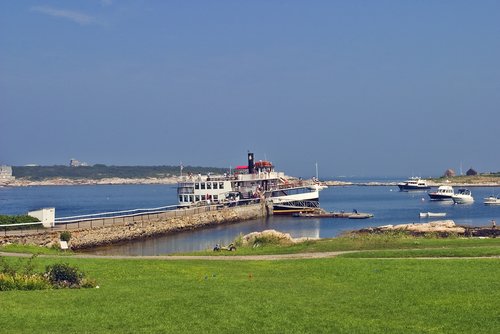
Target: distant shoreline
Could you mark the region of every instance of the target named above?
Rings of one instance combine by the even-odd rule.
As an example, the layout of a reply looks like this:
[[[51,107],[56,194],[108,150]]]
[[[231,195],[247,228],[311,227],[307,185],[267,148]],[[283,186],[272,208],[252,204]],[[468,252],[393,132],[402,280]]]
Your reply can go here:
[[[80,179],[54,178],[36,181],[22,179],[18,179],[0,185],[0,186],[11,187],[47,186],[64,186],[87,185],[151,185],[155,184],[162,185],[174,185],[180,181],[180,177],[157,178],[114,178],[92,179]],[[429,180],[428,183],[431,187],[437,187],[443,185],[447,185],[457,187],[500,187],[500,177],[498,181],[486,180],[482,181],[475,180],[475,182],[465,182],[468,180],[461,180],[462,182],[437,182],[434,180]],[[330,187],[355,186],[397,186],[397,182],[357,182],[329,180],[323,182]]]

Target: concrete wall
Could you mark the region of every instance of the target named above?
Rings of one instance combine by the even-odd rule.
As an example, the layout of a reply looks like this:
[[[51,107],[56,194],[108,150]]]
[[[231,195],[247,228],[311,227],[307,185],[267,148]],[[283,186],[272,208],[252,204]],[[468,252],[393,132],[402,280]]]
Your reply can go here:
[[[55,225],[55,208],[44,208],[42,209],[28,212],[28,215],[35,218],[39,219],[40,222],[42,222],[43,226],[47,228],[54,227]]]

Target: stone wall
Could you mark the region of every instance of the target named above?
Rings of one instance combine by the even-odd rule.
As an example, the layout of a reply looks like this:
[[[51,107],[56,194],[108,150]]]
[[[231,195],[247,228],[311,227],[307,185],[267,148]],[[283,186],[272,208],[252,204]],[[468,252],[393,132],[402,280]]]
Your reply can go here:
[[[225,208],[221,210],[211,211],[185,216],[168,218],[162,221],[140,222],[130,223],[124,226],[104,226],[91,228],[71,230],[71,239],[69,244],[71,249],[81,249],[101,245],[106,245],[123,241],[152,237],[185,230],[191,230],[208,226],[238,222],[244,220],[253,219],[265,216],[272,213],[272,205],[260,204],[229,208]],[[49,231],[36,234],[21,236],[5,236],[0,238],[0,244],[13,243],[28,244],[32,244],[49,247],[59,244],[59,238],[60,232],[55,232]]]

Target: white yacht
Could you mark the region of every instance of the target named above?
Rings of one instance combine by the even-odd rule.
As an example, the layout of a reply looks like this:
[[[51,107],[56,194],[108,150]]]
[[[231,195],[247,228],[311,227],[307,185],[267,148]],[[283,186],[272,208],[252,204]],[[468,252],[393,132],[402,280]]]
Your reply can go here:
[[[469,189],[461,188],[463,189],[459,189],[458,192],[453,195],[452,198],[455,204],[466,204],[473,203],[474,201],[474,199],[470,190]]]
[[[454,192],[453,187],[444,185],[445,186],[439,186],[437,190],[438,191],[429,192],[428,194],[431,200],[441,201],[445,200],[449,200],[451,201],[454,194]]]
[[[430,189],[430,187],[425,180],[422,179],[417,177],[411,177],[411,178],[403,182],[401,182],[397,184],[401,192],[402,191],[422,190],[426,190]]]
[[[319,192],[325,187],[316,180],[304,180],[287,177],[284,173],[275,171],[273,164],[269,161],[261,161],[254,162],[254,153],[248,153],[248,165],[236,167],[235,173],[215,176],[209,175],[185,175],[178,184],[177,191],[180,207],[187,207],[209,203],[214,204],[240,205],[250,201],[270,200],[273,204],[274,214],[292,214],[298,212],[304,212],[313,211],[319,207]]]
[[[491,195],[493,196],[491,196],[484,198],[484,204],[487,205],[500,205],[500,195],[495,197],[495,196]]]

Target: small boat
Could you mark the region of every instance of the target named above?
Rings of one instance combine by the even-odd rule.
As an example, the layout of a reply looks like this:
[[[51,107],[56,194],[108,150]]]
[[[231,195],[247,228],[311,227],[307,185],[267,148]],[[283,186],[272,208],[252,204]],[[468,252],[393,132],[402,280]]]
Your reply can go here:
[[[366,219],[374,217],[374,215],[373,214],[365,213],[351,213],[350,215],[349,213],[348,219]]]
[[[430,192],[428,194],[431,200],[439,201],[448,200],[452,200],[452,195],[453,197],[454,193],[453,187],[444,185],[446,186],[439,186],[437,190],[438,191]]]
[[[445,217],[446,215],[446,213],[442,213],[426,212],[422,212],[418,215],[420,215],[420,218],[426,218],[441,217]]]
[[[474,199],[470,190],[468,189],[462,188],[458,190],[458,192],[453,195],[452,198],[455,204],[469,204],[474,202]]]
[[[500,205],[500,195],[495,197],[495,196],[491,195],[493,196],[491,196],[484,198],[484,204],[487,205]]]
[[[401,182],[397,184],[401,192],[402,191],[406,191],[423,190],[427,190],[431,188],[427,183],[426,181],[421,179],[417,177],[413,177],[403,182]]]

